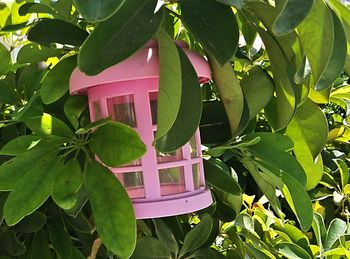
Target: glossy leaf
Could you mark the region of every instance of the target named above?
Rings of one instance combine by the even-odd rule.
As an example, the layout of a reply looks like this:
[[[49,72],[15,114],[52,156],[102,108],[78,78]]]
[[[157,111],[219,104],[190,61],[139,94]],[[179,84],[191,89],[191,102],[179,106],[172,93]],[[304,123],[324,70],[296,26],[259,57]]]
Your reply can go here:
[[[274,90],[274,86],[272,80],[262,68],[258,66],[254,66],[249,72],[248,76],[242,79],[241,84],[242,89],[244,96],[249,108],[249,118],[251,119],[255,117],[268,103],[273,95]]]
[[[309,13],[313,5],[315,0],[283,0],[283,8],[273,25],[273,30],[276,35],[282,35],[287,34],[293,31],[304,19]]]
[[[22,154],[22,153],[36,145],[39,141],[40,137],[33,135],[23,135],[25,136],[20,136],[5,144],[0,151],[0,155],[4,155],[15,156]]]
[[[62,50],[58,49],[54,49],[44,46],[42,46],[36,43],[31,43],[22,47],[18,53],[17,58],[17,62],[20,63],[36,63],[42,61],[46,61],[48,58],[57,56],[62,55]]]
[[[64,95],[69,89],[69,80],[71,75],[77,64],[77,56],[72,56],[62,60],[57,64],[53,68],[45,77],[42,82],[41,91],[41,97],[44,104],[48,104],[52,103],[56,101]]]
[[[239,82],[233,70],[233,68],[230,62],[225,63],[222,67],[214,58],[209,56],[210,65],[213,72],[213,77],[226,112],[227,117],[229,121],[231,132],[232,137],[236,136],[243,111],[244,103],[244,98],[242,90]]]
[[[151,259],[155,258],[170,259],[172,258],[170,252],[163,242],[162,242],[157,239],[149,237],[143,237],[139,239],[138,239],[135,251],[134,252],[131,257],[131,259]]]
[[[349,169],[347,165],[343,160],[339,159],[334,159],[333,161],[335,162],[338,168],[341,178],[341,186],[344,188],[348,183],[350,178]]]
[[[11,61],[11,57],[10,53],[6,47],[2,44],[0,42],[0,57],[1,55],[0,64],[0,75],[2,75],[6,74],[9,69],[9,68]]]
[[[324,241],[324,250],[327,251],[331,249],[333,247],[332,246],[340,236],[344,235],[347,229],[347,225],[345,221],[344,221],[340,219],[336,218],[332,220],[327,230],[327,236],[325,240]]]
[[[175,121],[170,130],[155,142],[156,149],[164,153],[171,152],[176,150],[188,142],[195,133],[199,125],[202,109],[202,98],[201,91],[196,72],[186,55],[179,47],[178,49],[181,65],[182,86],[180,107]],[[162,113],[165,111],[160,111],[158,112]]]
[[[97,232],[105,246],[117,256],[123,258],[128,258],[134,251],[136,243],[136,221],[132,205],[129,199],[128,195],[123,187],[114,175],[106,168],[97,162],[93,161],[87,166],[84,182],[87,190],[95,221]],[[109,205],[113,203],[113,207]]]
[[[276,245],[275,248],[279,254],[280,254],[287,258],[292,259],[310,259],[312,258],[304,249],[299,246],[296,245],[296,244],[285,242],[281,242]]]
[[[59,206],[64,209],[72,209],[77,202],[77,198],[76,194],[82,185],[83,181],[82,173],[80,168],[79,161],[73,159],[68,161],[59,173],[55,179],[52,190],[52,197],[55,202]]]
[[[7,224],[11,226],[19,222],[21,219],[30,214],[42,205],[50,195],[53,182],[60,168],[60,162],[55,163],[56,159],[54,156],[46,156],[41,158],[39,162],[32,168],[16,183],[7,200],[4,207],[4,214]]]
[[[324,221],[322,215],[316,212],[314,214],[314,219],[312,225],[313,230],[315,234],[315,237],[320,248],[320,251],[323,252],[323,242],[325,242],[327,235],[327,231],[325,227]]]
[[[199,248],[206,242],[210,235],[213,227],[213,221],[210,215],[208,214],[204,214],[201,219],[200,223],[197,225],[189,232],[187,234],[184,241],[183,246],[180,252],[180,257],[196,250]]]
[[[62,20],[54,19],[42,19],[31,28],[28,33],[28,39],[31,41],[48,47],[52,44],[58,43],[63,45],[74,46],[78,47],[84,42],[88,35],[87,32],[72,24]]]
[[[155,3],[153,0],[136,0],[132,1],[126,1],[118,11],[111,17],[107,20],[98,24],[84,43],[80,50],[78,57],[79,68],[85,73],[89,75],[94,75],[99,73],[107,68],[124,60],[133,54],[149,41],[157,32],[163,20],[163,8],[154,15]],[[114,46],[118,43],[118,49]]]
[[[74,136],[73,132],[70,129],[64,122],[53,116],[49,114],[45,113],[41,116],[31,117],[25,120],[27,127],[40,136],[48,136],[52,135],[57,136],[68,138],[73,138]]]
[[[157,108],[157,130],[155,140],[156,141],[169,131],[175,122],[180,109],[182,86],[182,78],[180,58],[177,48],[174,42],[164,30],[161,30],[158,34],[159,62],[160,69],[159,76],[159,88]]]
[[[181,2],[181,10],[184,21],[188,28],[194,35],[208,53],[217,60],[220,65],[223,65],[231,60],[235,53],[238,45],[239,33],[237,22],[234,14],[231,8],[215,1],[209,0],[187,0]]]
[[[211,186],[229,194],[239,196],[243,193],[239,185],[235,179],[230,175],[230,170],[221,160],[215,159],[211,159],[209,160],[204,160],[204,167],[206,179],[206,182]]]
[[[89,144],[92,150],[99,158],[104,163],[109,166],[113,166],[114,167],[126,164],[142,156],[146,151],[146,147],[139,137],[136,131],[129,127],[121,123],[115,122],[111,122],[99,127],[92,135]]]
[[[87,102],[86,97],[82,96],[70,96],[66,101],[64,105],[64,112],[66,116],[74,128],[76,130],[79,126],[79,122],[78,120],[81,115],[87,107],[88,106]]]
[[[99,22],[107,19],[115,13],[122,5],[125,1],[126,0],[116,0],[118,1],[112,0],[107,1],[105,0],[95,0],[85,1],[79,0],[75,0],[73,1],[75,6],[79,12],[87,21],[92,22]]]

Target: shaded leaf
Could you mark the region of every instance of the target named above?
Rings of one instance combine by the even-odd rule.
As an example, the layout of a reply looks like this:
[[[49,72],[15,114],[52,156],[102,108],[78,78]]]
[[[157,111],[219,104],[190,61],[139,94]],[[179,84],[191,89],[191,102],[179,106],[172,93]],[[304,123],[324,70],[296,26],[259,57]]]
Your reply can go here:
[[[155,0],[135,0],[133,1],[126,1],[118,11],[111,17],[107,20],[98,24],[83,45],[80,50],[78,57],[78,64],[80,69],[85,73],[89,75],[94,75],[99,73],[107,68],[124,60],[133,54],[149,41],[157,32],[163,20],[164,12],[163,8],[154,15],[155,4]],[[118,49],[114,46],[118,42]],[[98,55],[98,59],[94,58]]]
[[[22,233],[31,233],[39,231],[46,223],[46,217],[43,213],[38,211],[34,211],[33,213],[23,218],[20,222],[15,225],[11,227],[11,230]]]
[[[46,61],[48,58],[58,56],[62,54],[62,50],[58,49],[54,49],[44,46],[42,46],[36,43],[29,43],[21,48],[17,56],[17,62],[20,63],[36,63],[42,61]]]
[[[10,67],[11,60],[11,56],[10,53],[4,45],[0,43],[0,58],[1,56],[0,63],[0,75],[3,75],[7,73]]]
[[[2,148],[0,151],[0,155],[3,155],[16,156],[21,154],[27,150],[33,147],[38,143],[40,138],[38,136],[32,135],[22,135],[24,136],[19,136],[11,141],[7,142]]]
[[[138,239],[135,251],[134,252],[131,257],[131,259],[153,259],[157,258],[166,259],[171,259],[172,257],[168,248],[165,246],[166,245],[157,239],[149,237],[143,237],[139,239]]]
[[[64,105],[64,112],[66,116],[72,125],[75,130],[79,127],[79,122],[78,120],[81,115],[83,112],[87,107],[88,106],[86,97],[84,96],[69,96]]]
[[[1,80],[0,83],[0,102],[4,104],[15,104],[16,102],[16,94],[13,88],[7,84],[4,80]],[[0,52],[0,56],[1,58],[1,54]],[[1,75],[1,71],[0,73]]]
[[[54,10],[49,6],[44,4],[36,3],[26,3],[22,5],[21,5],[18,10],[19,15],[24,16],[28,14],[35,13],[42,13],[53,14],[54,12]]]
[[[179,249],[177,241],[175,236],[171,229],[168,226],[162,219],[154,219],[153,222],[155,226],[156,236],[157,234],[158,239],[164,243],[168,249],[176,254],[177,254]]]
[[[45,259],[52,259],[47,238],[47,234],[45,230],[41,230],[36,233],[32,244],[31,251],[31,258],[29,259],[34,259],[38,258]]]
[[[136,221],[132,205],[129,199],[128,195],[123,187],[114,175],[106,168],[97,162],[93,161],[86,168],[84,183],[87,190],[95,221],[97,231],[104,245],[117,256],[123,258],[128,258],[134,251],[136,243]],[[113,207],[109,205],[113,203]]]

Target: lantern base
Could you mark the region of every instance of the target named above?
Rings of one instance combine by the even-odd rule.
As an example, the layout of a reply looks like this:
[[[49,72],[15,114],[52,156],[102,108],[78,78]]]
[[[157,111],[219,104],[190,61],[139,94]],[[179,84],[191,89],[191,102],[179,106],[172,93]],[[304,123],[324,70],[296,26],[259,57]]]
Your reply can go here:
[[[203,209],[211,205],[213,201],[210,190],[207,189],[197,194],[186,197],[155,201],[141,202],[133,202],[136,219],[157,218],[171,216],[179,215],[189,213]]]

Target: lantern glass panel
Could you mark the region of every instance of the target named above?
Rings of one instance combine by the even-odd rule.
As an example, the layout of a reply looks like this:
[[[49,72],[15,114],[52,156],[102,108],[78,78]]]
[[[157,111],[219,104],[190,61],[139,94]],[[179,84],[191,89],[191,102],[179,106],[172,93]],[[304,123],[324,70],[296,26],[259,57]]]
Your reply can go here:
[[[132,127],[137,127],[136,120],[134,102],[134,100],[133,95],[129,95],[122,96],[118,96],[111,98],[107,99],[108,111],[109,115],[111,115],[113,119],[119,122],[121,122],[128,125]]]
[[[165,196],[180,193],[186,192],[185,182],[184,175],[184,168],[182,167],[172,167],[174,168],[160,169],[159,172],[159,176],[161,191],[161,196]]]
[[[150,105],[152,121],[152,125],[157,125],[157,106],[158,92],[150,92],[149,95],[150,101]]]
[[[191,155],[192,158],[197,157],[199,156],[198,151],[198,149],[196,141],[196,135],[195,135],[190,139],[189,143],[190,147],[190,151]]]
[[[163,153],[156,150],[157,160],[158,163],[172,162],[182,160],[183,158],[182,152],[182,148],[180,148],[176,150],[176,151],[168,153]],[[155,131],[154,134],[154,138],[156,134],[156,132]]]
[[[194,185],[194,189],[198,189],[203,186],[201,182],[200,168],[198,163],[192,165],[192,172]]]
[[[145,197],[145,193],[143,179],[143,175],[141,171],[137,171],[139,172],[135,172],[119,173],[117,176],[120,181],[123,185],[127,191],[131,199],[132,198],[143,198]]]
[[[99,102],[98,101],[94,101],[96,102],[93,102],[93,109],[94,113],[93,114],[94,116],[94,120],[98,120],[102,118],[101,106]]]

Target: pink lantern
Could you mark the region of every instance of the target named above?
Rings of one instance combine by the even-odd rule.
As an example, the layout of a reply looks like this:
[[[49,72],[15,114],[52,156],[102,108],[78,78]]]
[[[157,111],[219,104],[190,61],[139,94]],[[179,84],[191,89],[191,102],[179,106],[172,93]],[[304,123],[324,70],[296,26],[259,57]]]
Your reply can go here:
[[[210,191],[206,188],[204,176],[199,129],[189,142],[171,154],[163,154],[156,151],[152,144],[157,126],[157,105],[159,70],[157,41],[151,41],[142,49],[126,60],[105,70],[96,76],[87,76],[75,68],[70,79],[70,94],[88,94],[91,122],[110,116],[115,120],[126,124],[135,129],[147,147],[147,151],[141,159],[124,166],[110,169],[124,186],[129,196],[132,200],[137,219],[162,217],[187,213],[199,210],[209,206],[212,202]],[[190,51],[185,43],[177,42],[187,55],[196,71],[200,82],[205,83],[212,77],[208,63],[199,55]]]

